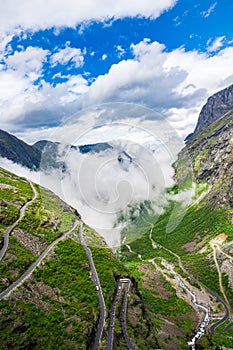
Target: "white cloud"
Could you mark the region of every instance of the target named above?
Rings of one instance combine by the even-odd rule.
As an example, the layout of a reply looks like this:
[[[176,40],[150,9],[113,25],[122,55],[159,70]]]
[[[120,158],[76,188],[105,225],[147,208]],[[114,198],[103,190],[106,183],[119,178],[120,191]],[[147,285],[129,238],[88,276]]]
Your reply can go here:
[[[13,55],[4,56],[4,70],[0,71],[0,114],[2,123],[9,123],[12,121],[17,119],[25,110],[25,105],[31,105],[40,103],[40,99],[38,98],[40,94],[37,88],[34,84],[34,81],[40,76],[44,60],[45,61],[49,51],[34,47],[29,47],[24,51],[15,51]]]
[[[134,0],[133,7],[131,1],[119,0],[110,0],[106,1],[100,0],[88,0],[84,1],[70,0],[49,0],[33,0],[33,2],[29,2],[28,0],[21,0],[19,4],[16,5],[15,0],[9,0],[7,1],[1,0],[0,25],[0,32],[6,32],[11,30],[14,28],[19,28],[35,30],[56,27],[62,27],[66,26],[73,27],[82,22],[87,21],[98,20],[110,18],[120,18],[128,16],[142,16],[156,18],[164,11],[175,5],[176,0],[163,0],[162,2],[159,0]]]
[[[59,63],[63,65],[67,65],[68,64],[73,65],[77,68],[83,65],[84,61],[84,57],[81,49],[77,48],[72,48],[68,46],[67,47],[58,51],[51,56],[50,61],[52,65],[53,66],[54,66]]]
[[[219,50],[223,45],[226,38],[225,36],[221,36],[214,39],[215,40],[209,39],[207,42],[207,51],[210,52],[215,52]]]
[[[103,61],[107,59],[108,55],[107,57],[107,54],[104,54],[103,53],[102,58]]]
[[[9,55],[5,60],[6,65],[8,71],[17,71],[17,75],[18,74],[22,76],[26,75],[30,75],[31,81],[35,80],[40,76],[43,64],[49,52],[48,50],[43,50],[42,48],[29,46],[26,50],[20,51],[15,51],[13,55]]]
[[[220,51],[217,55],[209,57],[208,55],[197,51],[191,51],[187,52],[182,48],[167,53],[164,46],[156,42],[151,42],[147,39],[135,45],[131,45],[135,58],[133,59],[123,60],[112,66],[107,74],[99,76],[88,89],[86,93],[80,97],[81,106],[89,107],[87,106],[107,102],[122,101],[133,103],[140,103],[160,111],[164,114],[164,117],[170,117],[177,114],[178,109],[183,113],[179,113],[180,123],[176,123],[176,126],[183,136],[191,131],[194,127],[198,116],[198,112],[208,96],[213,93],[226,86],[226,82],[229,80],[230,70],[233,54],[233,48],[230,47]]]
[[[31,126],[38,127],[46,124],[51,125],[56,125],[63,116],[69,112],[69,107],[78,96],[86,91],[87,87],[87,80],[80,75],[74,76],[69,75],[64,77],[68,80],[54,87],[42,79],[39,88],[33,83],[39,78],[43,78],[43,65],[51,55],[50,51],[37,47],[30,47],[9,54],[9,43],[12,37],[10,34],[5,38],[0,39],[0,54],[2,62],[0,70],[0,108],[1,128],[9,129],[14,128],[18,128],[22,125],[29,127]],[[58,59],[63,62],[71,60],[75,65],[82,64],[83,58],[81,50],[68,47],[60,52]],[[71,107],[71,114],[73,112]]]
[[[201,14],[204,18],[208,18],[210,15],[214,10],[217,5],[217,2],[214,3],[209,6],[208,10],[201,12]]]
[[[121,45],[117,45],[116,48],[118,55],[119,58],[123,57],[125,53],[126,52],[124,48],[123,49]]]
[[[176,16],[173,20],[175,24],[176,27],[178,27],[182,22],[180,17],[178,16]]]
[[[13,37],[13,34],[7,34],[5,35],[1,35],[0,38],[0,58],[2,59],[7,52],[9,52],[9,48],[7,51],[7,46],[11,41]]]
[[[9,130],[19,128],[48,128],[58,125],[63,118],[71,115],[84,108],[108,102],[124,102],[142,104],[161,112],[164,118],[168,118],[169,122],[175,127],[183,138],[194,129],[201,106],[205,103],[207,96],[226,86],[232,79],[230,72],[233,54],[233,48],[229,47],[219,51],[214,57],[197,51],[186,52],[182,47],[170,52],[166,51],[164,45],[145,39],[143,41],[130,46],[135,58],[125,60],[121,60],[118,64],[114,64],[105,75],[100,75],[92,82],[88,81],[88,77],[66,75],[68,80],[60,83],[54,87],[42,80],[39,90],[33,83],[33,79],[40,74],[42,63],[50,55],[47,51],[37,48],[21,51],[9,57],[6,62],[9,66],[8,71],[0,70],[0,112],[2,125]],[[104,116],[102,121],[107,120],[108,116]],[[25,130],[25,138],[29,136]],[[22,63],[27,60],[27,65]]]

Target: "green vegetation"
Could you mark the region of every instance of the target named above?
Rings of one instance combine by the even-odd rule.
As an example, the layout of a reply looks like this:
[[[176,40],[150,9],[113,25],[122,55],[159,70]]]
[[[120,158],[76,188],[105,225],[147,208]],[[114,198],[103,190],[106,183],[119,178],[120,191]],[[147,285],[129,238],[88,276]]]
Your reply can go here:
[[[95,286],[90,277],[90,267],[86,253],[78,240],[78,227],[70,234],[71,238],[63,240],[49,253],[47,257],[24,284],[11,294],[6,301],[2,300],[0,312],[1,319],[0,326],[1,349],[15,348],[20,349],[86,349],[93,339],[99,315],[99,302]],[[13,232],[18,231],[31,239],[35,238],[44,247],[69,230],[77,217],[74,210],[49,191],[44,189],[40,190],[37,185],[38,199],[28,206],[24,216]],[[127,275],[128,271],[115,257],[102,238],[90,228],[85,226],[85,238],[92,251],[93,256],[102,286],[107,308],[109,311],[116,284],[114,276]],[[16,235],[11,235],[8,250],[1,263],[0,272],[1,277],[0,284],[0,291],[4,290],[10,284],[17,279],[26,271],[36,258],[34,250],[29,251],[28,241]],[[11,224],[18,216],[20,207],[32,198],[33,194],[30,185],[27,181],[1,169],[2,183],[7,191],[3,196],[4,200],[10,200],[6,207],[12,209]],[[7,226],[2,223],[3,233]]]
[[[203,349],[217,349],[220,345],[226,347],[227,349],[231,349],[233,347],[232,330],[231,328],[229,331],[222,333],[218,333],[209,335],[205,335],[197,341],[197,345],[202,346]]]
[[[0,168],[0,203],[1,207],[0,214],[0,232],[2,232],[18,218],[20,209],[27,201],[31,199],[33,195],[32,190],[28,181]]]
[[[188,280],[194,286],[200,289],[200,282],[223,298],[219,286],[219,278],[213,258],[213,251],[209,242],[224,232],[228,242],[233,240],[232,219],[232,210],[230,198],[232,176],[232,164],[229,160],[231,150],[227,138],[227,157],[220,146],[220,153],[215,153],[218,144],[226,136],[216,137],[233,118],[230,112],[225,117],[214,123],[192,140],[180,154],[174,166],[177,180],[177,184],[166,190],[169,200],[161,215],[154,214],[150,200],[129,207],[125,213],[121,212],[118,217],[118,223],[127,225],[122,233],[125,244],[129,244],[132,251],[124,244],[117,253],[118,260],[97,233],[85,225],[83,233],[86,244],[90,248],[103,291],[108,313],[110,311],[116,290],[116,279],[123,276],[130,276],[132,284],[128,298],[127,326],[130,337],[134,340],[140,350],[155,349],[158,335],[160,347],[164,349],[188,349],[187,341],[197,330],[197,318],[196,313],[186,298],[185,293],[176,287],[174,274],[162,265],[162,258],[173,265],[175,271]],[[90,267],[85,251],[80,243],[77,228],[68,238],[60,242],[35,271],[31,277],[6,300],[1,302],[0,314],[1,318],[0,331],[2,349],[86,349],[92,340],[99,315],[99,304],[95,286],[90,278]],[[49,191],[37,187],[38,200],[27,208],[25,215],[16,229],[26,236],[37,241],[43,248],[70,229],[77,216],[74,210]],[[2,234],[7,227],[15,221],[23,204],[32,198],[33,194],[30,186],[27,181],[0,169],[1,194],[0,230]],[[10,237],[9,248],[0,266],[0,292],[19,277],[32,263],[36,258],[35,252],[19,236],[15,235]],[[226,323],[218,328],[219,333],[204,336],[196,342],[202,349],[213,349],[218,346],[233,347],[232,330],[222,333]],[[193,186],[193,173],[196,181],[195,201],[209,188],[209,193],[199,204],[195,203],[186,210],[178,203],[171,200],[172,196]],[[115,333],[120,341],[116,348],[121,350],[126,348],[121,327],[121,309],[123,298],[123,293],[118,306]],[[231,305],[233,305],[233,293],[228,274],[222,273],[222,280],[224,289]],[[212,163],[217,157],[219,163],[225,163],[224,169],[219,165],[213,168]],[[225,257],[217,257],[221,269]],[[211,311],[217,312],[217,303]]]
[[[116,285],[116,281],[114,276],[121,276],[128,275],[128,270],[118,261],[117,261],[110,248],[100,248],[90,247],[95,265],[100,281],[103,293],[105,300],[107,310],[111,309],[111,304],[113,297],[114,292]]]
[[[172,320],[187,335],[192,333],[195,328],[194,322],[195,318],[193,309],[183,300],[177,297],[175,291],[167,281],[160,274],[159,281],[164,280],[164,291],[161,293],[161,282],[158,282],[158,275],[152,288],[152,282],[145,283],[145,279],[153,280],[152,271],[150,277],[145,277],[141,270],[141,266],[152,257],[157,265],[161,266],[161,257],[174,265],[179,274],[185,274],[179,266],[177,257],[162,247],[168,248],[172,252],[179,255],[184,266],[190,276],[194,277],[222,297],[219,287],[218,273],[214,263],[212,250],[209,244],[210,240],[222,233],[224,233],[228,236],[227,240],[232,242],[233,236],[232,226],[227,212],[221,209],[213,209],[212,207],[201,204],[191,206],[185,213],[183,220],[169,234],[167,231],[168,224],[172,213],[177,203],[170,201],[169,205],[165,208],[164,212],[157,220],[152,231],[152,240],[157,243],[157,248],[153,247],[149,237],[150,231],[149,227],[146,234],[129,243],[133,253],[130,253],[127,247],[123,245],[119,256],[121,260],[132,274],[136,277],[139,282],[139,289],[150,317],[155,326],[162,329],[166,328],[161,319]],[[166,348],[170,342],[174,342],[175,336],[170,334],[169,337],[159,337],[160,346]],[[223,274],[223,284],[226,292],[232,303],[232,290],[229,286],[228,277]],[[187,344],[182,337],[177,336],[176,341],[180,342],[176,346],[180,349],[187,349]],[[198,196],[208,187],[204,184],[197,187]],[[222,342],[222,335],[221,340],[218,344],[224,345],[232,343],[232,337]],[[167,191],[170,193],[175,193],[179,190],[176,186]],[[192,284],[199,285],[191,278]],[[211,339],[217,344],[214,335]],[[169,291],[167,296],[165,290]],[[141,254],[141,259],[137,256]]]
[[[2,320],[1,329],[2,349],[6,349],[9,342],[14,349],[28,348],[32,345],[34,349],[86,349],[92,329],[98,317],[99,305],[97,296],[94,285],[89,276],[89,266],[86,254],[81,245],[69,239],[59,243],[52,257],[46,261],[45,265],[36,269],[32,278],[26,283],[25,287],[21,287],[19,291],[22,301],[19,301],[12,296],[9,301],[2,304]],[[38,298],[42,297],[42,302],[35,297],[33,292],[40,287],[40,294],[44,290],[43,294]],[[9,320],[10,316],[18,326],[18,331],[12,333],[12,324]],[[31,302],[25,302],[30,296]],[[23,335],[20,330],[24,329]]]
[[[148,199],[144,201],[133,205],[130,205],[124,213],[123,212],[119,213],[117,220],[117,224],[122,224],[126,226],[121,233],[121,237],[126,237],[126,242],[128,243],[140,238],[150,229],[152,223],[156,222],[158,218],[158,214],[155,213],[152,207],[154,205]]]

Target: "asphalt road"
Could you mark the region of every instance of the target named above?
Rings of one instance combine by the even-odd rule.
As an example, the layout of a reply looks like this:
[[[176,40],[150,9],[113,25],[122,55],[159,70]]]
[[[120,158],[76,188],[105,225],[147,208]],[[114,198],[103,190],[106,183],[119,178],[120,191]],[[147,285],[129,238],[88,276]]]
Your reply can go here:
[[[33,191],[34,196],[33,199],[24,204],[20,210],[20,214],[18,219],[7,229],[3,237],[4,239],[4,243],[2,248],[0,252],[0,261],[2,260],[8,248],[9,242],[9,235],[18,224],[23,217],[25,213],[26,208],[37,199],[37,192],[33,184],[29,181],[31,187]]]
[[[224,306],[225,310],[225,314],[222,319],[221,319],[217,322],[215,324],[211,325],[209,329],[210,333],[214,333],[216,328],[226,321],[229,317],[230,315],[230,311],[228,307],[228,306],[225,301],[216,294],[207,288],[206,286],[202,285],[211,296],[215,298],[217,302],[219,302]]]
[[[124,336],[127,346],[129,350],[135,350],[135,348],[133,345],[131,340],[128,335],[127,328],[126,318],[127,312],[127,300],[130,287],[130,280],[129,278],[127,284],[125,281],[125,292],[122,309],[122,328]]]
[[[114,328],[116,313],[116,308],[120,298],[122,290],[122,287],[120,281],[118,280],[116,285],[117,291],[115,297],[110,313],[110,324],[108,332],[106,341],[106,345],[105,350],[112,350],[113,346],[114,334]]]
[[[0,293],[0,300],[5,297],[7,296],[22,284],[32,273],[41,262],[44,258],[53,248],[57,243],[66,238],[69,233],[70,233],[77,227],[78,221],[75,221],[73,224],[72,228],[67,232],[65,234],[58,238],[49,245],[38,258],[22,276],[16,281],[7,288],[7,289]]]
[[[211,326],[210,325],[209,331],[210,329],[210,333],[214,333],[216,328],[223,323],[228,319],[230,315],[230,311],[228,306],[226,302],[215,293],[213,292],[205,286],[199,281],[195,278],[194,279],[195,281],[201,285],[202,285],[203,289],[204,287],[208,293],[224,306],[225,310],[225,314],[222,319],[221,319],[216,323]],[[187,275],[189,275],[187,271],[183,268],[183,265],[179,256],[173,252],[166,248],[162,246],[162,248],[163,248],[171,253],[175,256],[177,257],[179,264],[183,272],[187,273]],[[233,326],[233,322],[226,326],[225,329],[222,331],[228,330]]]
[[[100,314],[99,321],[96,333],[94,342],[91,346],[91,350],[97,350],[102,337],[106,316],[106,308],[104,299],[101,286],[96,269],[94,263],[90,249],[87,246],[83,238],[83,223],[81,220],[80,225],[79,234],[81,243],[86,252],[89,261],[91,272],[92,270],[92,280],[96,286],[97,291],[100,305]]]
[[[226,326],[223,330],[222,332],[228,331],[232,326],[233,328],[233,322],[232,322]]]

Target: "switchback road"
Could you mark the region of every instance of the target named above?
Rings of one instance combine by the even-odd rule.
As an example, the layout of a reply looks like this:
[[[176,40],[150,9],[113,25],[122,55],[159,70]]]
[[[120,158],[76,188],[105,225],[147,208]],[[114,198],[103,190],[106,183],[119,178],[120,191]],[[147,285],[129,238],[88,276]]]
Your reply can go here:
[[[34,186],[30,180],[29,182],[34,194],[33,199],[24,204],[20,210],[20,214],[18,219],[7,229],[3,237],[4,241],[3,247],[2,248],[0,252],[0,261],[2,260],[8,248],[9,242],[9,236],[14,229],[18,224],[23,217],[25,213],[26,208],[32,203],[36,201],[38,195],[36,190]]]
[[[116,313],[116,308],[120,298],[122,290],[121,284],[119,280],[117,282],[116,289],[117,289],[115,297],[110,313],[110,323],[108,333],[107,335],[106,346],[105,350],[112,350],[113,346],[114,334],[114,328]]]
[[[75,221],[71,229],[63,235],[62,236],[58,238],[49,245],[38,258],[22,276],[16,281],[7,288],[7,289],[0,293],[0,300],[7,296],[9,296],[11,292],[12,292],[22,284],[32,273],[45,257],[54,247],[54,246],[62,240],[66,238],[68,234],[69,234],[77,227],[78,221]]]
[[[135,347],[134,347],[130,338],[128,335],[127,328],[127,320],[126,322],[127,308],[128,295],[130,288],[130,279],[125,279],[124,283],[125,285],[125,292],[122,309],[122,328],[124,336],[127,346],[129,350],[135,350]]]
[[[92,254],[90,250],[86,244],[83,238],[83,223],[81,220],[79,231],[80,241],[84,249],[85,250],[89,261],[90,267],[92,274],[92,280],[96,286],[97,291],[100,305],[100,314],[98,327],[96,333],[94,342],[91,346],[91,350],[97,350],[102,337],[106,316],[106,308],[104,299],[100,282],[98,276],[98,274],[96,270],[92,256]]]

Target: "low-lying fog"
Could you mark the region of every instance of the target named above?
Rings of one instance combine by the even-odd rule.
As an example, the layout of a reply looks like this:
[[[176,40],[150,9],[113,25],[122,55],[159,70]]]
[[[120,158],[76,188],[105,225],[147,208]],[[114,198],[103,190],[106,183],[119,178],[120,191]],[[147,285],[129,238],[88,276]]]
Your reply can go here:
[[[95,125],[84,132],[83,121],[88,120],[84,116],[70,120],[52,135],[51,140],[62,142],[55,160],[63,164],[62,168],[43,168],[49,151],[45,146],[41,162],[41,168],[39,172],[34,172],[27,169],[6,159],[0,159],[0,166],[29,179],[51,190],[66,202],[78,210],[84,221],[102,235],[110,246],[117,247],[120,243],[120,232],[125,225],[117,223],[118,213],[126,211],[128,206],[132,206],[145,200],[151,201],[152,207],[155,212],[160,213],[170,197],[164,189],[173,185],[173,169],[171,165],[176,159],[177,154],[184,144],[172,129],[157,118],[152,118],[148,111],[142,123],[138,126],[136,122],[141,120],[136,117],[124,123],[114,122],[114,112],[112,119],[112,123]],[[64,146],[64,144],[79,145],[98,142],[107,142],[113,147],[100,152],[91,152],[83,154],[75,148]],[[192,196],[192,191],[186,191],[172,198],[182,202],[186,207]],[[175,211],[168,230],[172,230],[183,217]],[[106,111],[106,105],[105,110],[97,113],[100,121]],[[94,116],[88,111],[85,116]],[[145,226],[145,231],[149,228]]]

